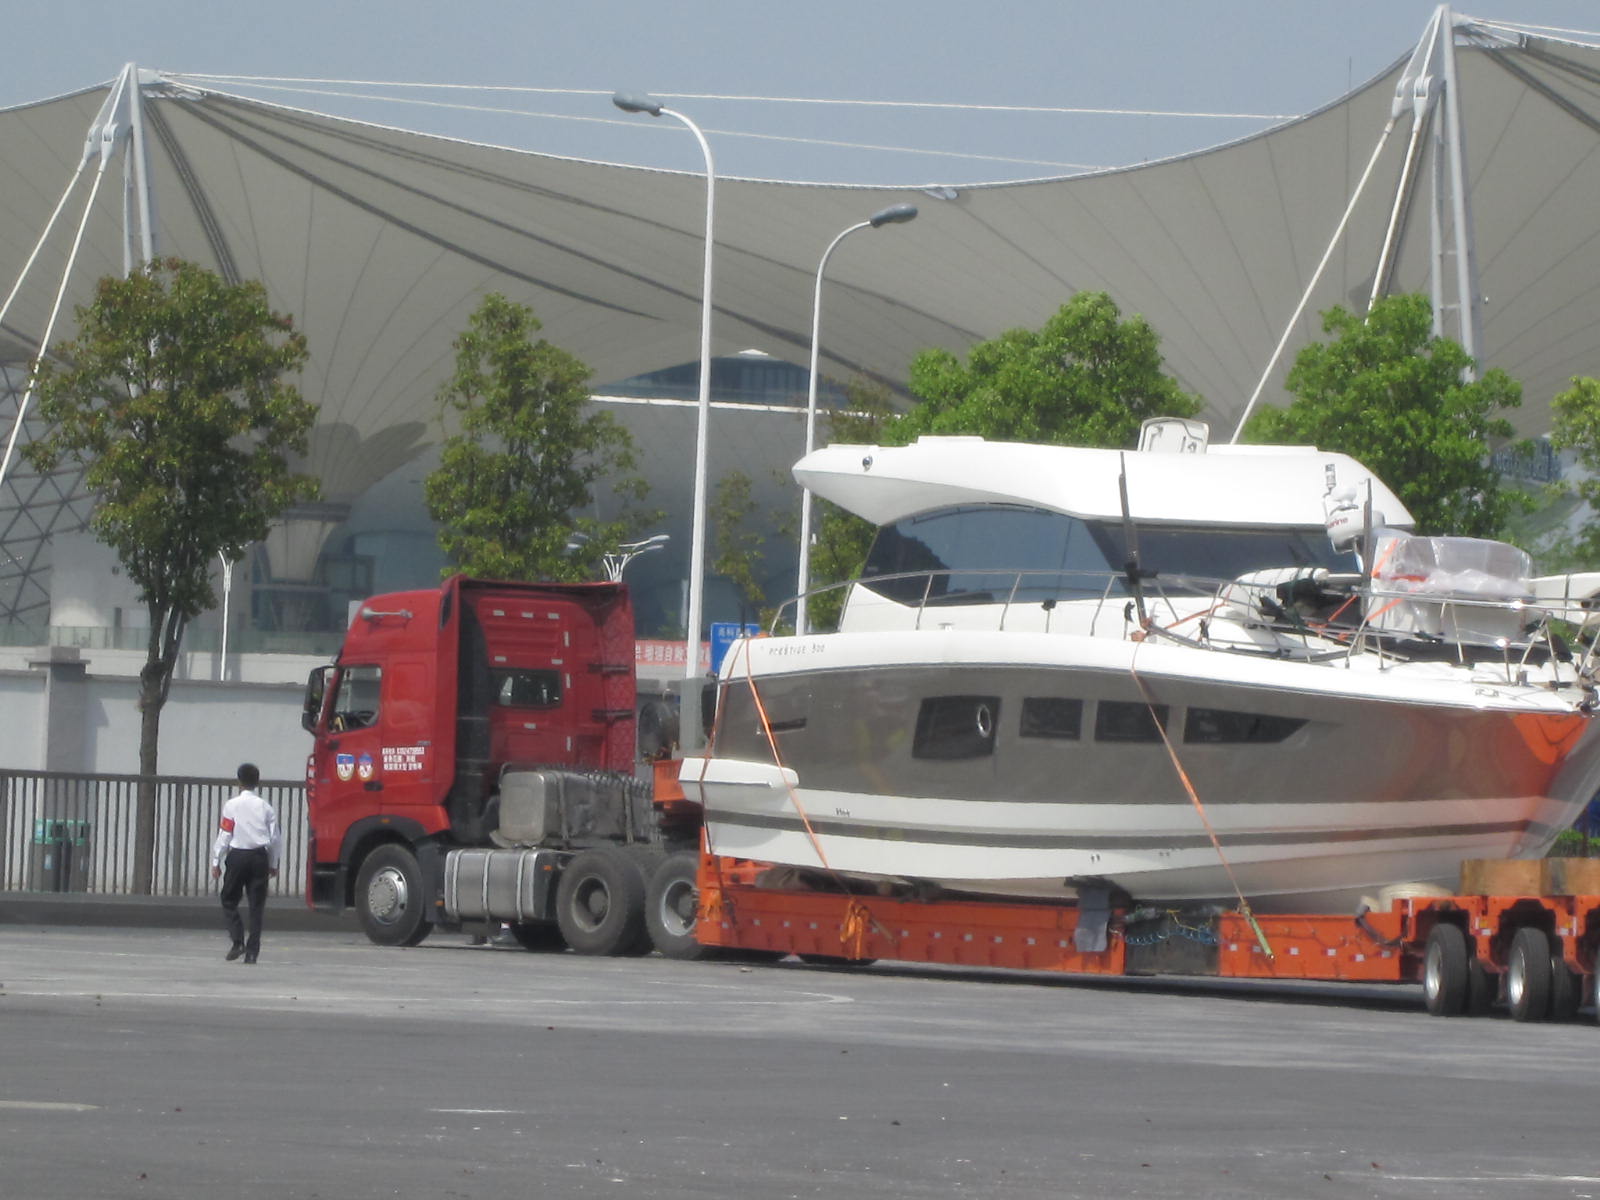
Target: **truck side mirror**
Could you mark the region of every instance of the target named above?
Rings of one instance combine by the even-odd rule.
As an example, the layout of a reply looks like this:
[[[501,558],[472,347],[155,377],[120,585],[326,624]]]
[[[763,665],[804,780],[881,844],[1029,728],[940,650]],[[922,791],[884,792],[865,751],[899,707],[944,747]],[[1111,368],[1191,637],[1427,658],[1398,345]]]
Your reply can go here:
[[[324,666],[313,669],[310,673],[303,704],[302,727],[309,732],[314,730],[321,713],[326,692],[326,674],[331,668]]]

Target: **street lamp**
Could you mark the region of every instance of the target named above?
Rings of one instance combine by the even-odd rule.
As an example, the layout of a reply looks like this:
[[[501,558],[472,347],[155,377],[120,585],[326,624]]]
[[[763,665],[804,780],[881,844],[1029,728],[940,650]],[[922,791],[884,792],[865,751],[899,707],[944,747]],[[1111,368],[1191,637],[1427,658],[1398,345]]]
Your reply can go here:
[[[840,232],[827,247],[820,260],[815,282],[810,358],[805,450],[808,455],[813,451],[815,443],[815,426],[818,397],[821,302],[824,271],[835,248],[849,235],[859,230],[909,222],[917,216],[918,211],[915,205],[901,203],[884,209]],[[796,614],[796,633],[802,635],[807,631],[807,593],[809,589],[809,559],[812,498],[810,490],[803,487],[801,512]]]
[[[713,263],[715,171],[712,151],[702,131],[689,117],[665,106],[652,97],[618,91],[613,97],[613,103],[624,112],[673,117],[686,126],[695,136],[703,153],[706,171],[706,192],[699,386],[687,610],[685,681],[700,679],[699,654],[703,604],[707,491],[707,447],[711,373],[712,270]],[[703,743],[698,688],[686,684],[681,731],[684,748],[699,748]]]
[[[602,563],[608,579],[612,582],[621,582],[624,571],[629,562],[640,555],[662,548],[671,536],[667,534],[657,534],[643,540],[632,543],[621,544],[616,550],[607,552],[602,557]]]

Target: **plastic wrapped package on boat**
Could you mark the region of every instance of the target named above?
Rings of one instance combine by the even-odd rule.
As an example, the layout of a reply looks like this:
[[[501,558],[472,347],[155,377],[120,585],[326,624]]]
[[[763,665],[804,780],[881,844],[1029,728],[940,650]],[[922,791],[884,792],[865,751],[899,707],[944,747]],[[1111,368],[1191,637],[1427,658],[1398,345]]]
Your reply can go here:
[[[1382,630],[1478,644],[1521,641],[1545,614],[1535,603],[1532,559],[1517,547],[1491,540],[1460,537],[1421,537],[1384,529],[1376,534],[1372,578],[1375,595],[1369,600],[1368,622]]]

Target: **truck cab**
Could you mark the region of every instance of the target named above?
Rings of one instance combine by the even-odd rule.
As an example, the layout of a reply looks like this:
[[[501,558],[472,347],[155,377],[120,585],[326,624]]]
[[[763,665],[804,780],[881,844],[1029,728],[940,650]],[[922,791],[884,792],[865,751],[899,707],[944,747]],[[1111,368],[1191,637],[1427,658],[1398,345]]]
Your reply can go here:
[[[635,784],[635,696],[632,613],[626,590],[619,584],[519,584],[453,577],[438,588],[375,596],[360,606],[334,663],[311,672],[302,721],[313,739],[307,790],[311,829],[307,892],[311,906],[333,912],[354,905],[374,940],[405,944],[466,914],[445,895],[449,855],[461,850],[548,851],[543,865],[553,880],[564,855],[584,848],[585,840],[649,841],[647,788]],[[573,809],[626,809],[622,820],[575,820]],[[515,796],[515,817],[501,810],[507,796]],[[478,920],[502,916],[479,904]],[[487,874],[491,860],[481,853],[475,859]]]

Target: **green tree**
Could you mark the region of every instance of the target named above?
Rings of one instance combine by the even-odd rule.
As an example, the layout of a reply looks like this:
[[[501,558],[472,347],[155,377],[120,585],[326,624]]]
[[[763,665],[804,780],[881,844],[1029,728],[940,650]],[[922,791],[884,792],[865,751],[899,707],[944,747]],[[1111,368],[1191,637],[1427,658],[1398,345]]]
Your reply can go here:
[[[885,430],[891,444],[906,444],[923,434],[967,434],[1008,440],[1105,447],[1132,446],[1142,420],[1157,416],[1192,416],[1201,404],[1163,372],[1158,336],[1141,315],[1123,319],[1116,304],[1105,292],[1079,292],[1036,330],[1014,329],[972,347],[964,364],[946,349],[921,351],[911,362],[909,383],[919,402]]]
[[[134,887],[144,893],[151,887],[160,716],[188,621],[216,604],[209,573],[219,553],[234,558],[265,536],[270,522],[294,503],[317,495],[315,479],[291,470],[291,456],[304,453],[316,409],[282,376],[300,370],[308,354],[289,317],[272,312],[265,288],[258,282],[231,284],[199,266],[168,258],[123,278],[102,278],[91,305],[77,308],[78,337],[55,347],[38,371],[39,414],[49,431],[23,451],[41,473],[69,461],[84,469],[84,483],[98,499],[89,527],[116,553],[146,608],[150,630],[139,685],[141,779],[136,810]]]
[[[1303,347],[1287,377],[1287,388],[1297,398],[1285,409],[1263,408],[1247,423],[1247,441],[1313,445],[1354,455],[1394,489],[1414,516],[1418,533],[1500,537],[1510,514],[1525,502],[1521,493],[1503,488],[1489,460],[1493,440],[1511,438],[1513,428],[1500,412],[1521,405],[1521,386],[1499,369],[1488,370],[1477,382],[1466,379],[1473,362],[1457,342],[1432,335],[1431,301],[1421,294],[1380,298],[1364,319],[1337,306],[1323,313],[1323,328],[1332,340]]]
[[[712,571],[733,583],[740,597],[740,622],[752,619],[765,627],[773,616],[757,573],[765,559],[763,548],[769,537],[781,536],[770,521],[763,523],[768,533],[758,527],[756,506],[750,477],[740,469],[725,474],[715,487],[709,515],[712,532]]]
[[[1563,492],[1588,505],[1588,517],[1571,538],[1557,536],[1545,550],[1545,557],[1560,569],[1591,569],[1600,562],[1600,494],[1600,381],[1590,377],[1575,377],[1571,388],[1553,397],[1551,443],[1557,450],[1572,450],[1587,477],[1558,485]]]
[[[495,293],[486,296],[455,343],[456,370],[439,394],[442,424],[455,423],[456,431],[445,439],[440,466],[423,483],[429,513],[439,525],[438,540],[450,563],[446,569],[499,579],[575,581],[595,577],[601,556],[624,541],[646,516],[625,508],[643,497],[646,485],[636,475],[632,439],[607,413],[588,413],[590,369],[571,354],[534,335],[541,327],[530,308]],[[580,512],[593,504],[596,482],[613,473],[625,476],[614,487],[626,506],[618,518],[607,522]]]

